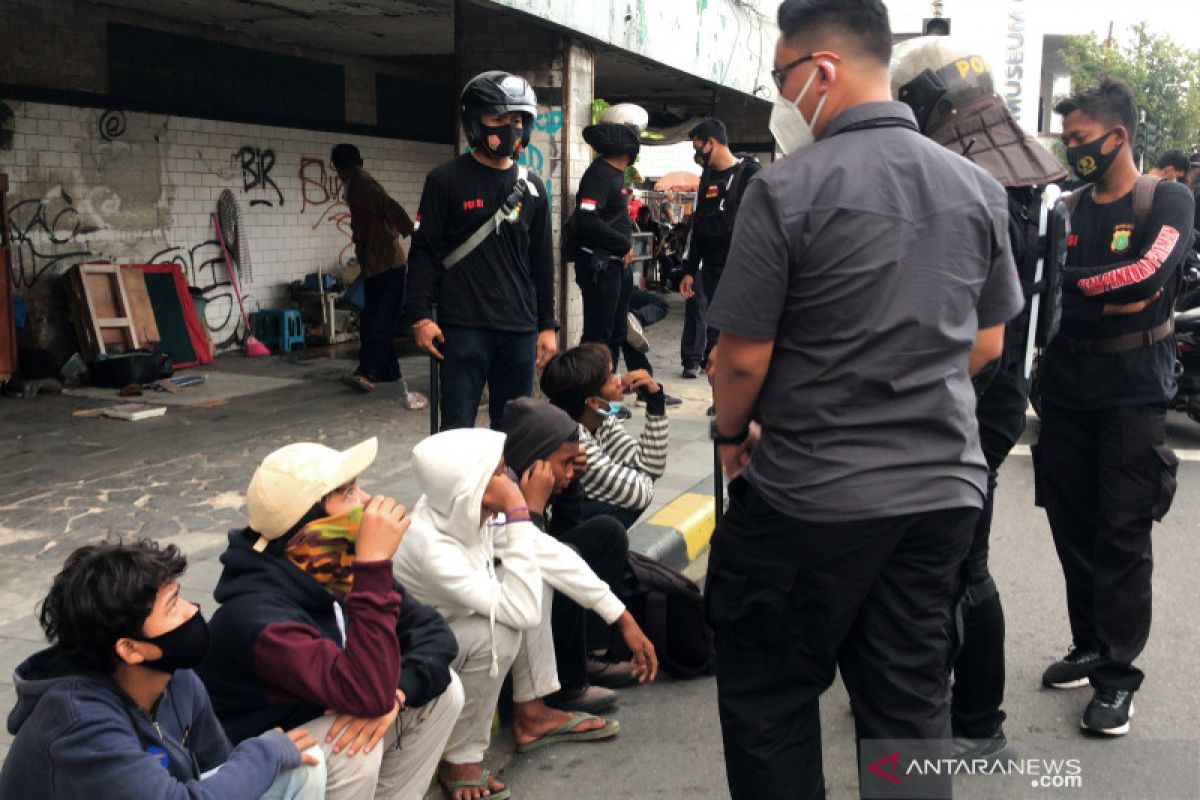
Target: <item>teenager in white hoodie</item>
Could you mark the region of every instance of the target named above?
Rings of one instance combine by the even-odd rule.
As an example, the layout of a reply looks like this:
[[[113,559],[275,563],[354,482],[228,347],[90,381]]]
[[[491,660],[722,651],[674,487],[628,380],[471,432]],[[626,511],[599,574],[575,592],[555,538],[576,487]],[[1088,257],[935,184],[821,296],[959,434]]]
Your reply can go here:
[[[506,474],[503,458],[504,434],[484,429],[456,429],[430,437],[413,448],[413,465],[423,494],[411,513],[412,524],[394,560],[396,573],[414,596],[435,607],[447,619],[459,642],[460,654],[453,666],[461,678],[466,698],[463,711],[450,737],[438,777],[452,800],[501,799],[509,797],[509,790],[482,769],[481,763],[489,741],[492,716],[505,674],[512,670],[515,718],[512,729],[519,753],[559,741],[583,741],[607,738],[617,734],[620,724],[588,714],[562,712],[546,706],[541,699],[559,690],[550,621],[551,590],[559,590],[612,625],[629,612],[575,552],[535,527],[520,489]],[[555,480],[548,465],[530,470],[525,480]],[[639,665],[639,678],[653,679],[655,666],[644,660]],[[647,641],[630,643],[633,652],[653,652]]]

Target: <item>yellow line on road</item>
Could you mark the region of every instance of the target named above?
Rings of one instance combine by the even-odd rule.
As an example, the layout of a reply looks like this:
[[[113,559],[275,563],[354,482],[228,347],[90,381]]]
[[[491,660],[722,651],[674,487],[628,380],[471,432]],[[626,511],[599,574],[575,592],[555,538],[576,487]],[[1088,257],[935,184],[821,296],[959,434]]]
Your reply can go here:
[[[712,496],[689,492],[679,496],[648,520],[648,524],[674,529],[681,535],[686,544],[689,560],[694,560],[709,544],[715,525],[715,505]]]

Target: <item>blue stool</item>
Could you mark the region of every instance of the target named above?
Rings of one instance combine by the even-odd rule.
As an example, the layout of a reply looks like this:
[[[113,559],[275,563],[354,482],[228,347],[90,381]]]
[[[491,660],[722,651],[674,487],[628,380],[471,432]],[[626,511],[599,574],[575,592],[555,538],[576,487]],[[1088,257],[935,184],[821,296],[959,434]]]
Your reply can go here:
[[[295,349],[305,349],[304,327],[300,312],[295,309],[261,309],[253,315],[254,336],[275,353],[290,352]]]

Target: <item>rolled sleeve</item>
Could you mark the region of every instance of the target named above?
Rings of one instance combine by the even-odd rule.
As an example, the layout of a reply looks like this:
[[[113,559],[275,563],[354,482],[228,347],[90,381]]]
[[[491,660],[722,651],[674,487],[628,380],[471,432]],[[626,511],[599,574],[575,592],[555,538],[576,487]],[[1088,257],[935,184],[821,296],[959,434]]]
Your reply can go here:
[[[759,179],[753,179],[740,205],[730,250],[718,292],[709,309],[707,325],[723,332],[751,340],[764,341],[775,339],[786,302],[791,260],[789,244],[782,218],[766,183]]]

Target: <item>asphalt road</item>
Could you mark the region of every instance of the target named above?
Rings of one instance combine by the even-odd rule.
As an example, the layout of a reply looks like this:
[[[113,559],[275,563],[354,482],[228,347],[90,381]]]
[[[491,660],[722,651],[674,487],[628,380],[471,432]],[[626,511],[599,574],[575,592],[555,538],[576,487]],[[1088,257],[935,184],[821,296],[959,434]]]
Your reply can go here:
[[[1081,787],[1034,788],[1038,774],[1008,777],[992,775],[956,779],[956,796],[971,798],[1041,798],[1181,800],[1200,797],[1200,746],[1198,728],[1200,671],[1194,610],[1200,603],[1197,538],[1200,533],[1200,462],[1200,426],[1180,414],[1171,414],[1169,440],[1185,459],[1179,473],[1180,488],[1170,515],[1155,530],[1155,609],[1152,636],[1140,664],[1148,676],[1136,699],[1132,733],[1115,741],[1086,738],[1079,732],[1079,718],[1091,694],[1087,689],[1054,692],[1040,689],[1040,673],[1071,643],[1065,613],[1063,581],[1043,511],[1033,506],[1032,469],[1026,448],[1019,448],[1002,469],[991,562],[1007,615],[1007,731],[1019,757],[1037,761],[1027,769],[1038,770],[1045,759],[1079,759]],[[616,716],[623,726],[619,738],[609,742],[559,746],[516,758],[504,775],[519,800],[642,798],[727,798],[713,678],[683,682],[664,679],[655,685],[624,691]],[[829,798],[858,797],[852,722],[844,689],[836,681],[822,700],[824,764]],[[1028,444],[1036,433],[1034,423],[1022,442]]]

